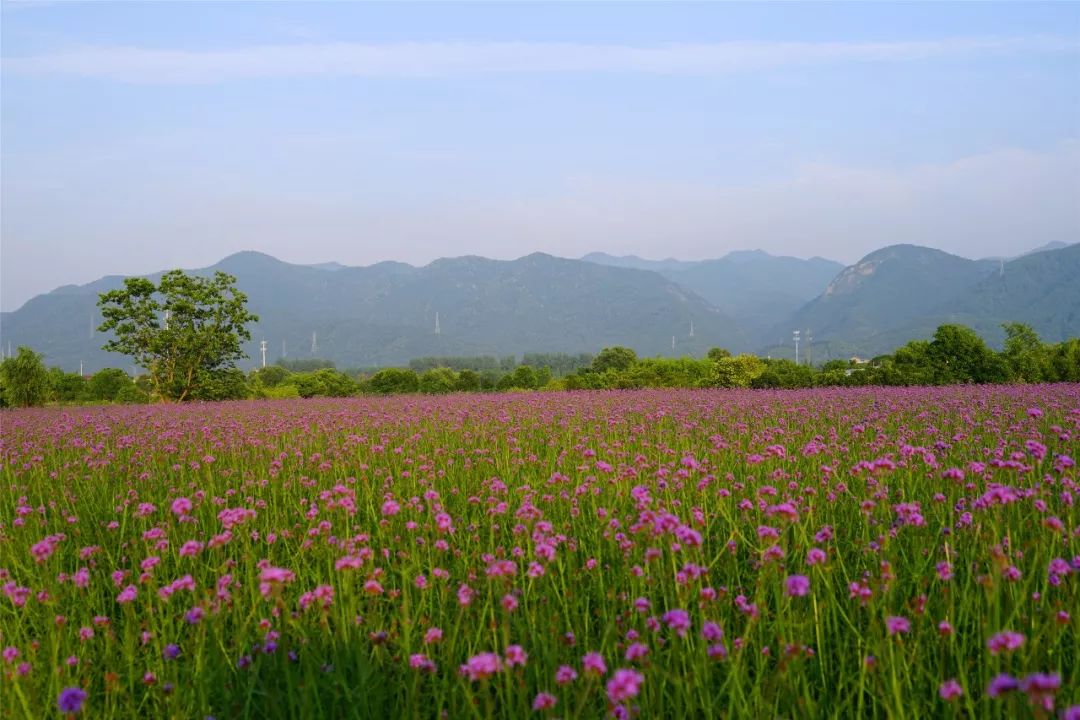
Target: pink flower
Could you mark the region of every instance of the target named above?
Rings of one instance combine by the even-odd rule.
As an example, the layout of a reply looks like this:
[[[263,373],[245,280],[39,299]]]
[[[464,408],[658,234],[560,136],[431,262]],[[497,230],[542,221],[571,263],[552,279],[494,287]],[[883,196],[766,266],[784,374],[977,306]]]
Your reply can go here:
[[[507,612],[513,612],[518,606],[518,600],[512,595],[507,593],[501,600],[501,604]]]
[[[809,550],[807,554],[806,563],[809,566],[820,564],[825,562],[827,557],[825,551],[815,547]]]
[[[507,647],[505,653],[506,664],[508,667],[521,666],[525,666],[527,659],[527,654],[520,645],[512,645]]]
[[[910,632],[911,627],[910,622],[907,618],[899,616],[890,616],[886,618],[886,627],[889,635],[904,634]]]
[[[641,643],[632,643],[627,649],[625,655],[626,661],[633,662],[643,658],[649,653],[649,647]]]
[[[412,654],[410,657],[410,667],[419,671],[422,672],[434,673],[437,669],[437,665],[424,654]]]
[[[541,711],[553,708],[557,703],[557,698],[553,695],[547,692],[540,692],[536,696],[532,705],[532,709],[535,711]]]
[[[183,544],[180,550],[180,555],[183,557],[192,557],[202,550],[204,546],[201,542],[194,540],[190,540]]]
[[[59,544],[66,537],[62,534],[46,536],[39,542],[31,546],[30,552],[37,563],[44,563],[56,550]]]
[[[426,631],[424,638],[424,644],[433,644],[441,641],[443,637],[443,631],[437,627],[432,627]]]
[[[122,604],[130,603],[136,599],[137,593],[137,588],[133,585],[127,585],[118,595],[116,599],[117,603]]]
[[[260,576],[259,592],[264,597],[269,597],[276,587],[290,583],[295,580],[295,574],[288,570],[271,566],[267,566],[262,569]]]
[[[955,679],[950,679],[942,683],[939,689],[939,694],[942,699],[946,701],[951,701],[963,695],[963,689]]]
[[[607,672],[607,668],[603,657],[600,653],[594,652],[589,652],[584,656],[582,661],[585,672],[601,676]]]
[[[1002,652],[1010,652],[1015,650],[1023,645],[1025,638],[1023,634],[1011,631],[1003,631],[996,634],[989,639],[987,643],[989,651],[992,655],[996,655]]]
[[[503,669],[503,665],[502,660],[498,654],[490,652],[485,652],[472,657],[463,665],[459,667],[459,672],[471,681],[484,680],[499,672]]]
[[[787,577],[786,582],[786,594],[793,597],[801,597],[807,595],[810,589],[810,581],[808,577],[801,575],[792,575]]]
[[[171,511],[176,515],[180,517],[187,516],[191,511],[193,507],[192,501],[185,497],[175,499],[171,506]]]
[[[565,685],[574,681],[578,676],[577,672],[572,667],[565,665],[561,665],[557,670],[555,674],[555,680],[558,685]]]
[[[609,700],[613,703],[618,704],[637,696],[640,690],[640,686],[644,679],[642,674],[633,669],[620,668],[614,672],[613,677],[608,681],[606,688]]]

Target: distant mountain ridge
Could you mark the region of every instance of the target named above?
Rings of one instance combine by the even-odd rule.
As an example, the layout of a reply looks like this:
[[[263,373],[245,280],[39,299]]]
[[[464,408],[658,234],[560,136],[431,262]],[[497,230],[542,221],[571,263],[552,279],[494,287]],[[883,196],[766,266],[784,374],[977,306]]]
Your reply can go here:
[[[814,360],[888,352],[910,339],[929,336],[942,321],[971,325],[992,342],[1000,342],[1002,321],[1027,322],[1051,343],[1080,333],[1080,245],[1048,245],[1014,258],[972,260],[916,245],[896,245],[876,250],[849,267],[821,258],[776,257],[761,251],[738,251],[710,261],[653,260],[593,253],[576,260],[536,253],[506,262],[471,256],[439,259],[421,268],[394,261],[356,268],[332,262],[309,265],[289,264],[259,252],[236,253],[197,273],[221,270],[234,275],[260,319],[245,350],[256,359],[260,339],[269,341],[268,358],[325,356],[343,367],[402,364],[418,356],[597,351],[607,345],[628,345],[643,355],[700,355],[712,346],[790,357],[792,329],[814,334]],[[48,362],[69,370],[131,365],[124,357],[103,352],[97,294],[123,285],[121,276],[108,276],[82,286],[67,285],[34,298],[17,310],[0,314],[0,343],[26,344],[46,354]]]
[[[1008,261],[991,259],[971,260],[922,246],[898,245],[877,250],[841,272],[821,295],[798,310],[781,326],[774,328],[774,335],[782,337],[793,328],[810,328],[819,344],[835,343],[838,349],[826,356],[842,356],[849,352],[865,355],[882,354],[913,338],[928,338],[939,324],[953,322],[971,326],[990,342],[998,345],[1003,337],[1002,322],[1025,322],[1035,328],[1046,341],[1056,342],[1080,334],[1080,243],[1051,249],[1040,248]]]
[[[289,264],[255,251],[231,255],[213,266],[192,272],[205,275],[220,270],[236,276],[238,287],[248,295],[250,309],[261,317],[245,350],[256,358],[259,340],[268,339],[271,360],[279,356],[332,358],[341,367],[398,364],[423,355],[521,354],[525,352],[580,352],[617,344],[632,345],[645,355],[671,354],[673,340],[676,354],[701,354],[714,344],[746,349],[750,346],[739,324],[699,296],[653,272],[605,266],[536,253],[509,262],[471,256],[440,259],[420,268],[393,262],[332,270]],[[125,358],[99,350],[106,339],[91,328],[101,321],[95,305],[99,293],[122,285],[122,277],[110,276],[81,287],[67,286],[37,297],[0,319],[3,339],[29,345],[46,354],[48,362],[70,369],[125,365]],[[439,317],[439,334],[435,334],[436,313]]]

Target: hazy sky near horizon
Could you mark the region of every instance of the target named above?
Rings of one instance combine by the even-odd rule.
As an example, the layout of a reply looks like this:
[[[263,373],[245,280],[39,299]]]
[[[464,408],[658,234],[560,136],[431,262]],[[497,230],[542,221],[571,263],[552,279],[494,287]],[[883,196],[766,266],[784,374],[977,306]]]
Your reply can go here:
[[[239,249],[260,250],[290,262],[364,264],[390,259],[422,264],[441,256],[472,254],[508,259],[537,251],[575,257],[591,251],[698,260],[748,248],[851,262],[873,249],[900,241],[928,245],[971,257],[1015,254],[1050,241],[1080,241],[1080,3],[736,4],[470,4],[25,2],[2,2],[2,77],[0,146],[0,308],[12,311],[35,294],[102,276],[205,266]]]

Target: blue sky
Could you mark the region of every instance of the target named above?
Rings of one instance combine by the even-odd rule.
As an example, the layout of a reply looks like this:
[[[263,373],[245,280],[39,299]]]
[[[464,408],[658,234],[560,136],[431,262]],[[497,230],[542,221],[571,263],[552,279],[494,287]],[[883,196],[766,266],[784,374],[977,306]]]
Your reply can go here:
[[[0,219],[0,306],[10,311],[36,293],[110,274],[207,265],[238,249],[258,249],[289,261],[364,264],[392,258],[421,264],[440,256],[472,254],[510,259],[537,250],[574,257],[595,250],[655,257],[705,258],[744,248],[849,261],[895,241],[925,244],[968,256],[1009,255],[1052,241],[1080,241],[1080,3],[733,4],[654,4],[2,3],[2,215]]]

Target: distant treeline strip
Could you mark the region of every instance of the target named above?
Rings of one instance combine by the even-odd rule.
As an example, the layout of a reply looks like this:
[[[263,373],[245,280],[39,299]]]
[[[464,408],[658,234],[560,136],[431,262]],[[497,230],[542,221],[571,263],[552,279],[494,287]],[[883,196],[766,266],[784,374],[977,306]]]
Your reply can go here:
[[[332,362],[316,359],[285,361],[247,373],[233,367],[208,373],[191,399],[203,401],[252,398],[335,397],[413,393],[440,394],[459,392],[658,388],[789,388],[874,385],[936,385],[966,383],[1001,383],[1080,382],[1080,339],[1074,337],[1058,344],[1045,344],[1027,324],[1004,324],[1007,336],[1002,353],[991,350],[976,332],[962,325],[940,325],[931,340],[913,340],[891,354],[869,359],[834,360],[815,366],[745,354],[735,356],[721,348],[712,348],[704,358],[639,358],[631,348],[607,347],[597,354],[529,353],[519,361],[513,356],[424,357],[413,360],[408,367],[346,371],[336,370]],[[151,387],[145,375],[132,378],[119,369],[105,369],[88,378],[56,368],[46,369],[40,355],[25,347],[0,365],[0,406],[22,406],[52,403],[152,402]]]

